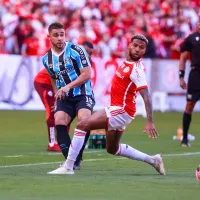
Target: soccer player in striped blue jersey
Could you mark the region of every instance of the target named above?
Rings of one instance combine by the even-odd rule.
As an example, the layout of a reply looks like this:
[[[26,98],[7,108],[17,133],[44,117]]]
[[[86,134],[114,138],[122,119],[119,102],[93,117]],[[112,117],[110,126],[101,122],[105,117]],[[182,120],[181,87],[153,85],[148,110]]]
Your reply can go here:
[[[65,31],[63,25],[59,23],[52,23],[48,29],[49,34],[48,36],[51,42],[52,47],[42,58],[43,63],[48,72],[51,77],[52,86],[56,95],[55,114],[54,113],[55,122],[57,133],[57,137],[58,143],[65,158],[67,158],[69,148],[71,141],[68,133],[67,132],[67,127],[76,116],[77,116],[78,121],[82,120],[91,116],[95,102],[90,80],[91,74],[91,66],[89,58],[87,53],[83,47],[73,43],[65,41]],[[56,169],[59,171],[60,168]]]

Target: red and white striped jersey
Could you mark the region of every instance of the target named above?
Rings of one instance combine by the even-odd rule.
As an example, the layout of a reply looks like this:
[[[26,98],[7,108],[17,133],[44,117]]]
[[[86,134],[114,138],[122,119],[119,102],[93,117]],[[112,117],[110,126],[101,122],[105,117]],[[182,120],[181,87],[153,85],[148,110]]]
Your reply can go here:
[[[126,112],[132,117],[134,117],[136,110],[136,104],[135,100],[137,91],[144,88],[147,88],[147,84],[144,70],[144,66],[141,60],[140,58],[140,60],[136,62],[132,62],[124,61],[124,63],[117,69],[112,81],[111,94],[111,106],[118,106],[123,107]]]

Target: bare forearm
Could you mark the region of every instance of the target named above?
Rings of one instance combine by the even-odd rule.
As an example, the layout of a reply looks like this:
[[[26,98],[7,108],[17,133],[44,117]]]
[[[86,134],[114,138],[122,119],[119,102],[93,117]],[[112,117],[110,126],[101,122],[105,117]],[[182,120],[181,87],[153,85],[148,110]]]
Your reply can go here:
[[[188,54],[188,52],[185,52],[181,53],[179,66],[179,70],[181,70],[185,71],[185,64],[187,60]]]
[[[150,95],[148,91],[148,88],[144,88],[146,89],[143,89],[139,91],[144,101],[147,115],[147,121],[149,122],[153,122],[153,113],[151,99]]]
[[[83,84],[88,80],[90,79],[90,74],[88,74],[85,72],[83,73],[81,73],[78,78],[67,85],[70,89],[74,88]]]

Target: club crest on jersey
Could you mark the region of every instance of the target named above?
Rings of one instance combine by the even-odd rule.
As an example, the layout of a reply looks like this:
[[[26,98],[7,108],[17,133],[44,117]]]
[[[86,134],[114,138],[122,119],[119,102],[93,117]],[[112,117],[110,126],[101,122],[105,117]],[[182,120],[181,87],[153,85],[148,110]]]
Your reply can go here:
[[[197,41],[199,41],[199,37],[197,35],[196,40]]]
[[[130,71],[130,67],[125,67],[123,71],[124,73],[128,73]]]
[[[72,62],[70,58],[65,58],[64,63],[67,64],[72,64]]]

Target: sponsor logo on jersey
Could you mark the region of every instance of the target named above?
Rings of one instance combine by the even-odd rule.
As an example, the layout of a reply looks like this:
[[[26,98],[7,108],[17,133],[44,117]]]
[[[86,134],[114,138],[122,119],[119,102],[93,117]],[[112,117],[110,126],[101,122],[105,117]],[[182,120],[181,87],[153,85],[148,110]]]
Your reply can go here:
[[[135,69],[136,74],[137,78],[141,78],[140,77],[139,73],[137,69]]]
[[[74,69],[74,67],[70,67],[68,68],[67,68],[64,70],[57,72],[56,71],[56,75],[63,75],[67,73],[68,73]]]
[[[117,70],[115,74],[119,77],[119,78],[124,79],[124,75],[123,77]]]
[[[49,66],[48,64],[49,68],[53,68],[53,64],[49,64]]]
[[[76,45],[74,45],[75,49],[81,54],[84,54],[83,50],[78,46]]]

